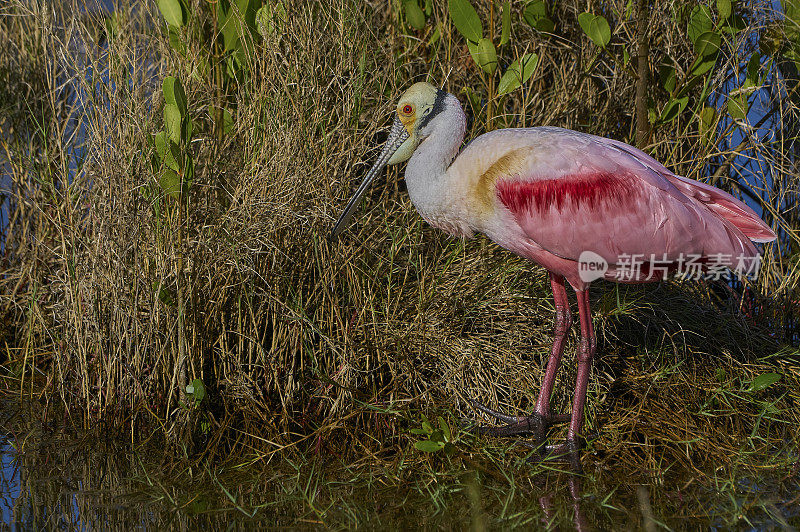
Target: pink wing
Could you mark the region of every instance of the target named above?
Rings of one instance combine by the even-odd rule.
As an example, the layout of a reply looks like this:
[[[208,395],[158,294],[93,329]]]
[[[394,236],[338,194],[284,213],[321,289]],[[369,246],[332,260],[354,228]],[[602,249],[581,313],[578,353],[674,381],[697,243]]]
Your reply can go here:
[[[715,187],[674,174],[652,157],[644,152],[621,142],[610,139],[603,139],[619,149],[629,154],[643,164],[667,178],[672,184],[688,197],[695,198],[711,210],[728,221],[741,230],[743,234],[755,242],[769,242],[776,239],[776,235],[770,227],[749,207],[731,195]]]
[[[708,186],[713,192],[692,187],[693,182],[673,176],[653,159],[629,146],[602,138],[557,128],[536,128],[528,130],[533,144],[539,145],[519,166],[522,171],[496,182],[497,198],[513,215],[526,236],[551,253],[565,259],[577,260],[582,252],[591,251],[601,256],[610,264],[624,263],[626,256],[636,255],[645,259],[676,261],[683,255],[707,256],[721,254],[736,257],[754,257],[759,254],[750,240],[737,226],[756,227],[763,231],[763,222],[743,204],[731,196]],[[748,222],[736,224],[721,212],[733,212]]]

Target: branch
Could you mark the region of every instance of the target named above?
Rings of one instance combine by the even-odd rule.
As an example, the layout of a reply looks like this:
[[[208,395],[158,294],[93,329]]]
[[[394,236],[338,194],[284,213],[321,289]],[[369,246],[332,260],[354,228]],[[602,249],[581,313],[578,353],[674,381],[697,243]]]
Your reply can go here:
[[[636,142],[637,148],[644,149],[647,143],[650,131],[650,126],[648,118],[647,92],[649,73],[648,59],[649,53],[649,43],[647,37],[648,24],[649,20],[647,0],[638,0],[636,37],[638,45],[636,93],[635,98]]]

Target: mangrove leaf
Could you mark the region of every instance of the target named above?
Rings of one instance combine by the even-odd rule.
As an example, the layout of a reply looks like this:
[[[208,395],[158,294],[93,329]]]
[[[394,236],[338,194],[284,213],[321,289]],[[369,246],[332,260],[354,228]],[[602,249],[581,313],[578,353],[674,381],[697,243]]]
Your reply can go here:
[[[611,32],[609,24],[603,16],[586,12],[579,15],[578,20],[581,27],[585,34],[597,45],[604,49],[610,41],[611,37]]]
[[[482,38],[483,30],[481,21],[469,0],[448,0],[450,17],[459,32],[466,40],[476,43]]]

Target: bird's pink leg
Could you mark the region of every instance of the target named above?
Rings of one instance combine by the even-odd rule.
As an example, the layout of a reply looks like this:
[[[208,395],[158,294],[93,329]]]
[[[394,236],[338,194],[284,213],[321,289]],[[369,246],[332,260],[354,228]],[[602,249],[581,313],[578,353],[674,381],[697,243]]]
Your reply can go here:
[[[581,340],[577,355],[578,367],[575,391],[573,400],[572,415],[567,437],[568,443],[577,443],[577,439],[582,437],[582,430],[584,415],[584,407],[586,398],[589,376],[596,347],[596,340],[592,322],[589,299],[588,290],[576,290],[581,328]]]
[[[541,443],[545,438],[551,424],[568,420],[570,416],[552,415],[549,403],[564,347],[564,340],[571,325],[571,318],[564,277],[551,273],[550,278],[554,297],[556,314],[555,323],[554,339],[550,356],[548,362],[545,377],[537,401],[535,412],[529,416],[510,416],[490,409],[476,401],[471,401],[472,406],[482,412],[507,423],[507,425],[499,427],[484,427],[479,430],[486,434],[496,436],[508,436],[525,433],[533,434],[535,441]]]
[[[555,315],[554,338],[550,356],[548,360],[545,377],[538,396],[535,412],[545,418],[551,418],[550,400],[563,351],[565,338],[571,326],[571,315],[565,285],[564,277],[551,273],[550,277],[555,305]]]

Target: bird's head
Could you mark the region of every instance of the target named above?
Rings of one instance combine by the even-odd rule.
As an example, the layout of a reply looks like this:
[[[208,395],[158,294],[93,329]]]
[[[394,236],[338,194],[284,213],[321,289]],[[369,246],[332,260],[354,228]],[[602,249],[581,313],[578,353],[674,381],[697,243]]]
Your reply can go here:
[[[428,135],[429,125],[433,118],[444,110],[447,93],[424,81],[411,86],[400,98],[395,111],[395,118],[388,138],[378,158],[349,202],[331,233],[332,238],[338,236],[349,220],[357,206],[359,201],[373,180],[386,165],[399,164],[410,159],[417,147]]]
[[[443,110],[445,105],[446,92],[424,82],[413,84],[402,96],[397,103],[395,119],[390,136],[384,148],[384,153],[391,150],[392,154],[386,163],[389,165],[398,164],[408,160],[422,140],[427,136],[425,131],[432,118]]]

